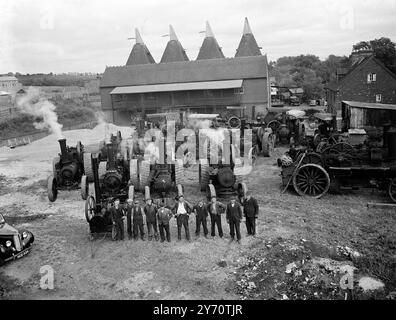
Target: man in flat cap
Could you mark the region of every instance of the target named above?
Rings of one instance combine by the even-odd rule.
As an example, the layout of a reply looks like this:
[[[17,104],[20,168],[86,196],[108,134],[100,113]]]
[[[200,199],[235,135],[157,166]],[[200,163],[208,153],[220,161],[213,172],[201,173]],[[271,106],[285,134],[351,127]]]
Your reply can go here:
[[[220,238],[224,237],[223,236],[223,232],[221,218],[221,214],[225,211],[226,207],[223,203],[219,202],[216,197],[211,197],[211,202],[207,207],[211,217],[211,236],[215,238],[215,229],[217,225],[217,227]]]
[[[111,206],[110,213],[111,218],[113,225],[114,231],[114,239],[112,239],[116,241],[120,240],[124,240],[124,221],[123,223],[124,217],[124,211],[120,204],[120,200],[116,199],[112,208]]]
[[[144,236],[144,221],[143,210],[140,205],[139,200],[135,200],[134,202],[133,215],[133,233],[135,241],[138,240],[139,234],[142,241],[145,241]]]
[[[172,216],[172,211],[165,207],[165,203],[163,201],[160,203],[160,207],[157,212],[157,217],[160,235],[161,239],[161,243],[165,241],[165,232],[166,234],[166,240],[171,243],[171,239],[169,222]]]
[[[127,222],[127,229],[128,239],[131,240],[133,239],[132,225],[132,221],[133,207],[134,209],[133,203],[133,199],[128,199],[127,202],[126,210]]]
[[[158,241],[158,237],[157,218],[157,210],[158,210],[157,206],[153,203],[152,199],[147,199],[146,202],[146,206],[145,204],[144,210],[146,217],[146,221],[148,233],[148,240],[152,242],[153,236],[153,232],[154,234],[155,240]]]
[[[176,218],[177,220],[178,236],[178,240],[181,241],[181,233],[182,227],[184,227],[187,241],[191,240],[190,236],[189,225],[189,215],[190,215],[192,211],[192,207],[188,202],[184,200],[184,195],[183,197],[182,195],[178,197],[178,201],[175,206],[173,210]]]
[[[231,242],[234,241],[236,234],[238,244],[240,244],[241,238],[240,228],[240,224],[242,220],[242,210],[240,205],[237,201],[237,199],[231,199],[230,203],[227,206],[226,213],[226,217],[228,224],[229,222],[230,230]]]
[[[193,211],[195,212],[196,216],[196,236],[199,237],[200,233],[200,228],[202,224],[205,238],[207,238],[208,234],[207,222],[207,218],[209,214],[207,205],[203,199],[201,199],[196,206],[195,205]]]

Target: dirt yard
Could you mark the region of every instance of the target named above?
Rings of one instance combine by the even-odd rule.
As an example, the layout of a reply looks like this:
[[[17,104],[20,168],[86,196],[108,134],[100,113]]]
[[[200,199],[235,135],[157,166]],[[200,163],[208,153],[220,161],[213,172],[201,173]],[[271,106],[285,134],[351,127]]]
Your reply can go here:
[[[0,269],[0,299],[241,299],[302,299],[306,298],[341,299],[344,293],[327,289],[331,286],[338,287],[339,276],[334,271],[328,283],[308,280],[304,268],[302,275],[297,272],[308,259],[313,269],[315,259],[323,258],[338,261],[347,260],[356,267],[359,276],[370,276],[382,282],[385,286],[377,297],[384,298],[396,289],[395,275],[396,263],[396,211],[388,209],[367,209],[367,202],[389,202],[386,195],[376,191],[355,192],[342,195],[327,195],[321,200],[303,199],[291,191],[281,194],[280,170],[276,165],[276,158],[285,151],[279,149],[272,158],[260,158],[252,173],[246,179],[247,185],[259,202],[258,237],[247,238],[245,225],[242,224],[242,244],[229,243],[228,228],[224,219],[225,239],[201,237],[190,242],[177,242],[176,220],[171,221],[172,243],[166,244],[144,241],[115,243],[107,239],[90,242],[87,223],[84,216],[84,202],[81,198],[79,191],[61,192],[56,203],[49,203],[46,192],[46,180],[52,169],[52,158],[59,152],[56,137],[50,136],[44,139],[13,150],[5,148],[0,149],[0,211],[9,223],[19,227],[25,227],[34,233],[36,240],[32,252],[25,258],[8,264]],[[79,140],[88,145],[94,145],[104,137],[104,125],[91,130],[84,130],[64,132],[69,144],[73,145]],[[197,185],[198,175],[196,168],[188,168],[184,180],[187,201],[196,202],[202,196]],[[50,265],[55,271],[55,290],[45,291],[40,289],[40,267]],[[342,257],[341,249],[347,247],[359,254],[360,258]],[[296,261],[296,266],[291,273],[286,273],[287,265]],[[190,219],[190,232],[195,233],[195,217]],[[128,134],[128,128],[123,128],[124,135]]]

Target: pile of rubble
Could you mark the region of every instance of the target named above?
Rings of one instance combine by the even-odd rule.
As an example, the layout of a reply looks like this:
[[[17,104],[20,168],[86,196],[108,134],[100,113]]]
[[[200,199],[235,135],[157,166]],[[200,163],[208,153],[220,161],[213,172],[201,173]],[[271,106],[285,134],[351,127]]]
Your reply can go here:
[[[393,298],[395,293],[386,294],[385,285],[377,279],[360,274],[353,262],[361,257],[360,253],[348,247],[327,248],[305,240],[297,242],[280,238],[272,242],[265,242],[257,245],[255,252],[247,257],[246,264],[240,268],[236,291],[242,299],[310,300],[315,299],[365,299],[374,297],[378,299]]]

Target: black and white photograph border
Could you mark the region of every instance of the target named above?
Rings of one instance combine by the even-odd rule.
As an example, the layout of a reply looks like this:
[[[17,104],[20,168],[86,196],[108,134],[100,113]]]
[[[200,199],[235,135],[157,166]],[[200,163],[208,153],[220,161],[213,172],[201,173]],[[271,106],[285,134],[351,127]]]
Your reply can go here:
[[[245,301],[285,300],[396,300],[396,1],[310,0],[260,1],[256,0],[208,1],[159,0],[135,1],[0,0],[0,212],[0,300],[191,300],[224,302],[185,307],[158,303],[150,309],[151,315],[187,318],[195,314],[246,318]]]

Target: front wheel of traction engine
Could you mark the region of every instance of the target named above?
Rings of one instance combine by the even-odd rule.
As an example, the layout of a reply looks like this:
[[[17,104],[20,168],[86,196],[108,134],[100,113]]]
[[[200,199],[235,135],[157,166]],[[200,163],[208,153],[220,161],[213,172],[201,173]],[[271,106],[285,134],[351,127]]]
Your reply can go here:
[[[92,167],[92,154],[90,153],[85,153],[84,151],[83,156],[84,170],[86,177],[87,175],[88,182],[93,182],[94,179]]]
[[[207,197],[209,200],[213,198],[214,197],[216,197],[216,190],[213,184],[208,184],[207,187],[206,191],[207,193]]]
[[[96,209],[96,202],[94,197],[93,196],[89,196],[86,201],[85,204],[85,216],[88,223],[90,222],[95,215]]]
[[[87,176],[83,175],[81,179],[81,195],[83,200],[86,200],[89,194],[89,185],[88,181]]]
[[[49,202],[55,202],[57,198],[58,192],[57,188],[57,184],[56,180],[52,174],[48,179],[47,188]]]

